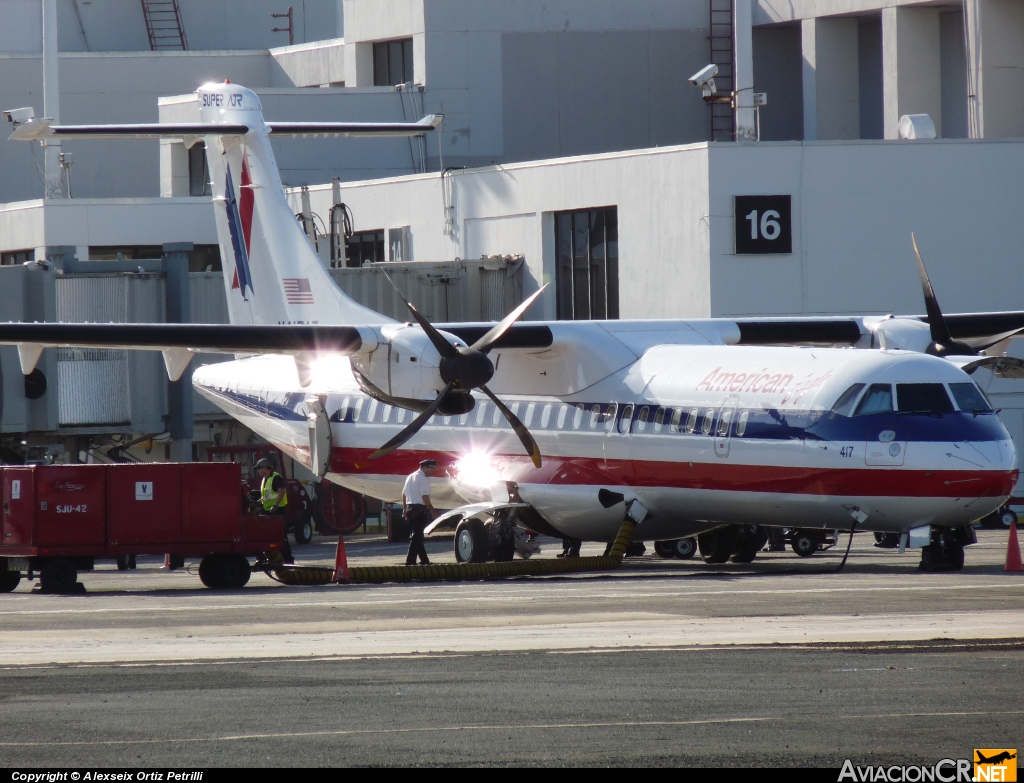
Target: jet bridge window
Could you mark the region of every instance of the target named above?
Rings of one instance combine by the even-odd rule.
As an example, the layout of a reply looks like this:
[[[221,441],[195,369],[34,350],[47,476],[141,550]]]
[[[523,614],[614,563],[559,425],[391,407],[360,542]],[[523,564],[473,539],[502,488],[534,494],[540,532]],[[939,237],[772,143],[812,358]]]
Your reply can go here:
[[[866,384],[862,383],[855,383],[843,393],[832,407],[832,412],[843,416],[849,417],[853,411],[853,407],[859,394]]]
[[[942,383],[921,383],[917,384],[896,384],[898,412],[932,413],[937,414],[953,412],[954,408]]]
[[[891,384],[872,384],[862,398],[856,409],[855,416],[865,415],[883,412],[890,412],[893,410]]]
[[[958,406],[961,411],[968,412],[991,411],[992,407],[979,388],[972,382],[964,383],[950,383],[949,387]]]

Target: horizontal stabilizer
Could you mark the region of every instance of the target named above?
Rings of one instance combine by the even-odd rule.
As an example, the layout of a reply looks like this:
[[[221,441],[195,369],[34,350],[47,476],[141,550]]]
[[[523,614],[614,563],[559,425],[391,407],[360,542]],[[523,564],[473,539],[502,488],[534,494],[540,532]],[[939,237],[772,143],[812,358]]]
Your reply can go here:
[[[268,122],[267,126],[271,136],[332,137],[401,137],[421,135],[436,129],[444,118],[440,115],[429,115],[414,123],[324,122]]]

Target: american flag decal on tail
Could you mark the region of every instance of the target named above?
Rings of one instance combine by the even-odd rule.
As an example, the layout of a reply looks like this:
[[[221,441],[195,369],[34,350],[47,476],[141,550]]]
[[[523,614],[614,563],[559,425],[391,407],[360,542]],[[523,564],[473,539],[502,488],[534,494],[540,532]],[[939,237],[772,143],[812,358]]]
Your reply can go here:
[[[314,304],[309,278],[283,278],[283,288],[286,295],[287,304]]]

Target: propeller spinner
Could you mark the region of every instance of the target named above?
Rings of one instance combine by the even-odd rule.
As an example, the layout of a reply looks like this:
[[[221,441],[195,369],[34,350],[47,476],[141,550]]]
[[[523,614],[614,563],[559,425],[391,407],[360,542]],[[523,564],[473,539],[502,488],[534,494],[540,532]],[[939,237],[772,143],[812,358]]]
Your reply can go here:
[[[511,410],[500,401],[486,385],[494,373],[494,366],[487,354],[494,345],[523,314],[545,289],[545,285],[524,301],[471,346],[465,347],[453,345],[420,313],[395,285],[397,291],[415,319],[441,357],[440,374],[446,386],[418,417],[399,433],[371,455],[369,459],[376,459],[392,452],[413,437],[440,408],[467,411],[472,408],[472,400],[456,400],[455,395],[468,397],[472,389],[480,389],[494,402],[523,444],[536,467],[541,467],[541,455],[536,442],[526,427]]]

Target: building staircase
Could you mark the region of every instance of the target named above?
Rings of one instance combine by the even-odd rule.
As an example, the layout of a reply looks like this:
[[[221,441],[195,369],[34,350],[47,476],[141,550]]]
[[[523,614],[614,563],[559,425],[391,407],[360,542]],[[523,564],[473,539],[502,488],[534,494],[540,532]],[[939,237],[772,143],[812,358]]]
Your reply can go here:
[[[146,23],[151,51],[183,51],[188,49],[187,43],[182,23],[180,10],[177,0],[141,0],[143,10]]]

